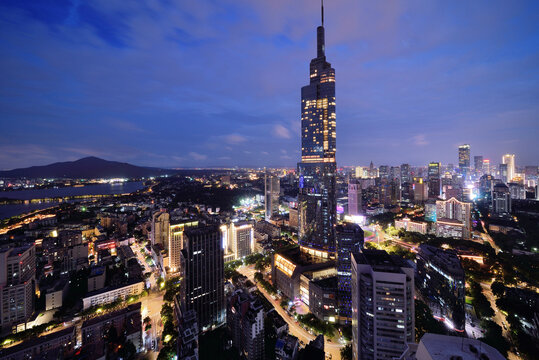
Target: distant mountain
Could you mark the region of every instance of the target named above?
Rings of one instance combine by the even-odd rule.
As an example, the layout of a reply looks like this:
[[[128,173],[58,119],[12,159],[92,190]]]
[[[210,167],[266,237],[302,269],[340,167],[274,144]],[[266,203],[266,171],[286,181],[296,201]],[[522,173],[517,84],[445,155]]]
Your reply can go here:
[[[148,167],[142,167],[120,162],[106,160],[95,157],[86,157],[75,161],[61,162],[43,166],[36,166],[5,171],[0,171],[0,178],[61,178],[84,179],[107,178],[137,178],[163,175],[176,173],[178,171],[172,170]]]

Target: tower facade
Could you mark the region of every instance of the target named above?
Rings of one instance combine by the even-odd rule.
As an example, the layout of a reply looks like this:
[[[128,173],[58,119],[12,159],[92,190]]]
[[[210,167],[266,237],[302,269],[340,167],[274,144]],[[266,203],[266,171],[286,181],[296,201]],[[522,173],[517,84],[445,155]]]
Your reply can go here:
[[[279,177],[273,175],[265,174],[265,218],[268,222],[272,217],[272,216],[278,214],[279,208],[280,182]]]
[[[222,235],[217,225],[208,225],[195,228],[189,228],[184,231],[184,246],[181,252],[181,269],[183,278],[181,290],[183,305],[186,310],[195,310],[197,315],[197,321],[202,332],[221,325],[226,321],[226,309],[224,291],[224,253],[222,243]]]
[[[361,214],[362,210],[362,190],[361,183],[355,179],[350,179],[348,186],[348,211],[349,215],[356,216]]]
[[[351,261],[351,273],[353,356],[353,360],[391,359],[399,357],[406,348],[408,343],[413,342],[415,338],[414,269],[398,257],[392,257],[382,250],[362,250],[361,252],[353,253]]]
[[[441,162],[431,162],[428,166],[428,197],[431,199],[436,199],[440,196],[441,192]]]
[[[298,165],[299,183],[298,205],[299,209],[299,244],[303,250],[317,257],[326,258],[335,258],[335,237],[334,226],[336,222],[336,198],[335,194],[336,172],[336,124],[335,101],[335,71],[326,60],[325,51],[325,32],[323,24],[323,5],[322,8],[322,25],[317,28],[317,57],[310,61],[310,84],[301,88],[301,161]]]
[[[502,163],[507,165],[507,181],[505,182],[511,182],[512,180],[515,176],[515,155],[513,154],[504,154],[502,158]]]
[[[469,144],[459,145],[458,151],[459,165],[459,169],[463,175],[465,178],[468,174],[470,169],[470,146]]]

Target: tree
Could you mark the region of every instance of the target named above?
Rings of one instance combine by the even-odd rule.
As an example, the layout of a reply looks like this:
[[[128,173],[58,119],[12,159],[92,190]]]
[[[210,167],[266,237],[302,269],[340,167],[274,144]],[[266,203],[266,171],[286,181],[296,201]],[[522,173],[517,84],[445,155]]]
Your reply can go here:
[[[353,357],[352,344],[349,344],[340,350],[341,360],[352,360]]]
[[[415,324],[416,342],[418,342],[425,333],[446,334],[446,330],[442,324],[434,318],[430,309],[423,301],[419,300],[415,300]]]
[[[502,297],[505,292],[505,287],[503,283],[498,281],[494,281],[491,286],[492,293],[497,297]]]

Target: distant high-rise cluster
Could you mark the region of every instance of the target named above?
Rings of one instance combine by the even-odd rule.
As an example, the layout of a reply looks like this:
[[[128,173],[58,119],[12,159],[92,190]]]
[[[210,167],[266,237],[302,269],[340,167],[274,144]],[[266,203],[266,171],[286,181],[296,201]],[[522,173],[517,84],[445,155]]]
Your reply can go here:
[[[280,183],[279,177],[277,176],[266,174],[265,177],[265,217],[266,221],[271,221],[272,217],[278,214],[279,210]]]

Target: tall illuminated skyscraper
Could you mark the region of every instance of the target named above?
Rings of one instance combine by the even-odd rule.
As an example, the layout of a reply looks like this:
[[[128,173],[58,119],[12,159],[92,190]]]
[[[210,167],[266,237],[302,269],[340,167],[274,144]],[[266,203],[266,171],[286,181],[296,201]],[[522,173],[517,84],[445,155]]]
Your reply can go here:
[[[470,145],[468,144],[463,144],[465,145],[460,145],[458,149],[459,163],[459,168],[461,172],[464,176],[468,175],[470,168]]]
[[[512,180],[515,176],[515,155],[513,154],[504,154],[502,158],[502,163],[507,165],[507,182],[511,182]]]
[[[428,197],[432,199],[436,199],[440,196],[441,192],[441,162],[431,162],[428,166]]]
[[[317,57],[310,61],[310,84],[301,88],[301,136],[302,154],[301,161],[298,165],[299,179],[299,243],[303,251],[322,258],[334,258],[335,252],[336,195],[335,197],[336,162],[335,158],[336,146],[335,80],[335,71],[326,60],[325,49],[324,11],[322,6],[322,25],[317,28]]]

